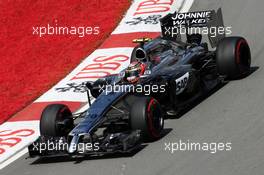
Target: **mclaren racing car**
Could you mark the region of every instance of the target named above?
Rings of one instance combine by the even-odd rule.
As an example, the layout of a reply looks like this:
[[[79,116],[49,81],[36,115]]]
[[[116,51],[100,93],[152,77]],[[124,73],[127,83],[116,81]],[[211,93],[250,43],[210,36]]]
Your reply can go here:
[[[161,137],[164,127],[164,116],[168,115],[174,116],[188,104],[192,101],[206,94],[220,84],[228,80],[243,78],[250,70],[250,64],[251,58],[250,49],[245,39],[241,37],[226,37],[223,35],[209,38],[212,49],[208,49],[208,43],[202,41],[202,35],[198,34],[187,34],[187,38],[185,42],[174,36],[168,34],[168,27],[175,26],[176,14],[179,18],[179,13],[170,14],[161,19],[162,35],[154,39],[147,38],[135,39],[134,42],[139,44],[134,49],[131,55],[131,64],[117,75],[113,75],[101,78],[94,82],[90,82],[86,83],[88,97],[88,101],[90,105],[88,109],[82,113],[73,115],[67,106],[60,104],[53,104],[46,107],[42,113],[40,121],[40,136],[34,143],[29,146],[29,156],[78,155],[103,154],[121,152],[130,152],[138,147],[142,142],[155,140]],[[182,24],[189,28],[195,25],[199,27],[204,26],[219,26],[223,25],[221,17],[221,10],[216,11],[208,11],[202,15],[202,12],[190,12],[181,16],[186,17]],[[193,18],[203,18],[199,24],[192,22]],[[95,100],[91,105],[91,94]]]

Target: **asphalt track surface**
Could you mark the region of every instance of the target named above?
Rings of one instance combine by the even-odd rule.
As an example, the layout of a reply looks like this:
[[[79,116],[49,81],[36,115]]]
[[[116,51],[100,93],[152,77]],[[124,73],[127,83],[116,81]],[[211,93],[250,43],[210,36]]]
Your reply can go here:
[[[125,157],[106,157],[99,159],[82,159],[78,160],[56,159],[37,161],[34,159],[25,159],[25,155],[7,167],[0,171],[0,175],[14,175],[18,174],[23,175],[66,175],[71,174],[80,175],[84,174],[101,175],[105,174],[122,175],[133,175],[137,174],[152,175],[160,175],[164,174],[179,175],[189,175],[193,174],[198,175],[232,175],[263,174],[264,170],[264,96],[264,40],[262,35],[264,31],[263,16],[264,18],[264,1],[258,0],[196,0],[191,9],[192,10],[200,10],[215,9],[222,7],[226,26],[232,26],[233,35],[241,35],[248,39],[252,52],[252,66],[258,66],[258,69],[245,79],[231,82],[226,85],[186,113],[180,119],[170,119],[166,120],[165,126],[172,129],[169,133],[160,140],[150,144],[134,155]],[[179,142],[179,140],[195,142],[232,142],[232,150],[219,152],[213,154],[209,152],[197,151],[176,151],[172,154],[164,150],[164,143],[171,142]]]

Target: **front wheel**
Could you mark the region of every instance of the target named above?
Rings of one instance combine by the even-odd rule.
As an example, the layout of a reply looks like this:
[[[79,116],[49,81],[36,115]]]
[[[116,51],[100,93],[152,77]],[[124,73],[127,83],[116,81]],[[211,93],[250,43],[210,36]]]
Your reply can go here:
[[[228,77],[227,78],[231,79],[240,78],[244,76],[245,74],[249,73],[250,69],[251,59],[251,55],[249,46],[247,42],[244,38],[240,37],[227,37],[225,38],[219,42],[216,52],[216,62],[218,71],[220,75],[224,75]]]
[[[163,131],[164,125],[164,121],[163,112],[160,105],[156,99],[148,97],[140,97],[140,98],[136,100],[134,104],[132,106],[130,113],[130,122],[132,130],[140,130],[141,132],[142,138],[145,140],[155,140],[161,137],[161,132]]]
[[[73,129],[74,125],[74,123],[71,111],[70,110],[66,105],[60,104],[52,104],[50,105],[49,105],[43,110],[40,121],[40,134],[44,136],[55,136],[53,137],[60,136],[65,136]]]

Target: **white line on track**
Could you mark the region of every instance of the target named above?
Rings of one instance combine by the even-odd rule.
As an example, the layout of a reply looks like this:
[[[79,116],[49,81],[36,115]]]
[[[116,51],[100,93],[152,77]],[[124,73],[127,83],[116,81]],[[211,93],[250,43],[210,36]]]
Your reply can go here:
[[[15,161],[16,160],[21,157],[28,152],[27,146],[26,148],[25,148],[19,152],[15,154],[11,157],[2,163],[0,165],[0,170],[7,166],[11,163]]]

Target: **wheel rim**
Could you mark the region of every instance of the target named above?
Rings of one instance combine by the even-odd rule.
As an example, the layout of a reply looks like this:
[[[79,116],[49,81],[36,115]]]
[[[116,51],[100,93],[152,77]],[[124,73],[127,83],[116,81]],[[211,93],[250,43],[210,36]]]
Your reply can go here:
[[[236,62],[240,69],[240,71],[247,70],[249,69],[251,60],[250,57],[250,51],[246,41],[244,40],[240,40],[237,45],[236,50]]]
[[[72,120],[70,120],[71,114],[71,113],[67,107],[65,107],[61,109],[58,113],[56,119],[56,131],[57,131],[59,135],[63,135],[68,132],[67,131],[71,129],[71,125],[73,125]],[[62,124],[63,123],[65,124]]]
[[[149,103],[148,106],[147,110],[148,122],[148,128],[152,136],[156,138],[160,137],[160,132],[162,131],[164,123],[162,112],[158,103],[155,99],[152,98]]]

